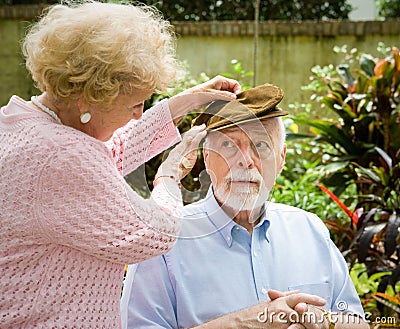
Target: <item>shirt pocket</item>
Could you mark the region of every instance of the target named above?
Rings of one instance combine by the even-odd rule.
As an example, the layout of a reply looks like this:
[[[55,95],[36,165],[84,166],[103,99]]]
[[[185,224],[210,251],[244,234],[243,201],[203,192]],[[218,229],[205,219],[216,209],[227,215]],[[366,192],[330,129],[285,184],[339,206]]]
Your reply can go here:
[[[325,299],[326,301],[324,308],[331,309],[332,298],[331,291],[331,284],[326,282],[324,283],[318,283],[306,284],[289,286],[288,289],[289,291],[298,290],[302,293],[304,293],[316,295]]]

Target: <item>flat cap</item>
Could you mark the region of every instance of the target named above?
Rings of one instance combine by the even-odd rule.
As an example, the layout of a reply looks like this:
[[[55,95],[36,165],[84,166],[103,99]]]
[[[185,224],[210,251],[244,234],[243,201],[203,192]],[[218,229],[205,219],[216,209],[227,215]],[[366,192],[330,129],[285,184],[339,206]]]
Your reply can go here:
[[[197,117],[192,122],[192,126],[206,124],[206,129],[215,131],[223,129],[246,122],[287,115],[289,113],[277,107],[285,95],[282,89],[271,84],[264,84],[259,86],[246,90],[238,94],[236,99],[232,101],[216,101],[212,103]]]

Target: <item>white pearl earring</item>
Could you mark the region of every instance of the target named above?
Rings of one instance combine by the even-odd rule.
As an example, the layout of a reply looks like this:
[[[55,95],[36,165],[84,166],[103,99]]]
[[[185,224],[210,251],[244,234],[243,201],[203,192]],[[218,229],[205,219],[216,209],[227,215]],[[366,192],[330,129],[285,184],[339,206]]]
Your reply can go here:
[[[80,116],[80,120],[82,124],[84,124],[88,123],[91,119],[91,114],[88,112],[84,112],[86,113],[82,113]]]

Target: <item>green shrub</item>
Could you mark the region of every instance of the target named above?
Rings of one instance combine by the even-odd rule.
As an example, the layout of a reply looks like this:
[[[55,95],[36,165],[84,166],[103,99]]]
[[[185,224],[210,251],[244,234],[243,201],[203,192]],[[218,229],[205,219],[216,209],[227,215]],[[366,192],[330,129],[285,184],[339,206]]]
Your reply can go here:
[[[347,47],[335,48],[336,52],[345,55],[342,63],[336,67],[330,65],[323,67],[317,66],[312,69],[311,83],[303,89],[313,92],[312,100],[326,110],[336,115],[333,119],[299,117],[293,118],[294,122],[309,127],[314,141],[329,147],[329,161],[320,165],[322,181],[334,191],[331,197],[339,203],[338,195],[346,203],[347,196],[343,194],[347,187],[356,185],[357,205],[351,210],[343,204],[341,208],[350,214],[354,236],[348,247],[344,252],[348,261],[352,263],[359,262],[365,264],[368,277],[385,271],[390,273],[378,288],[378,293],[384,293],[389,284],[394,287],[400,279],[400,237],[399,233],[400,221],[400,91],[400,59],[399,50],[394,47],[390,48],[380,43],[378,50],[383,57],[377,58],[354,49],[348,52]],[[379,302],[378,307],[384,307]]]

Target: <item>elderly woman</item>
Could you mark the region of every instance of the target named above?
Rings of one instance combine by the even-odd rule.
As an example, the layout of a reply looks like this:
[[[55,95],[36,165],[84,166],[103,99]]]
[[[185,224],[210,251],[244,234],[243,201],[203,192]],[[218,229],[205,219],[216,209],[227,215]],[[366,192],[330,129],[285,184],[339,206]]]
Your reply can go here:
[[[124,264],[138,262],[166,252],[171,248],[179,230],[182,204],[179,183],[194,163],[193,154],[205,132],[204,127],[190,130],[159,168],[150,199],[143,199],[128,186],[123,177],[150,158],[179,141],[179,135],[174,123],[189,110],[201,107],[216,99],[234,99],[240,88],[236,81],[219,77],[160,103],[142,115],[144,102],[156,88],[163,89],[176,78],[180,68],[175,56],[174,41],[169,24],[149,7],[89,2],[74,6],[54,5],[28,33],[23,46],[27,66],[42,93],[28,101],[15,96],[0,110],[0,173],[2,178],[0,192],[1,225],[0,242],[0,328],[120,328],[119,303]]]

